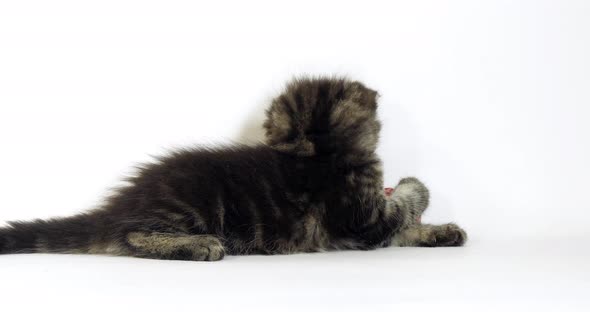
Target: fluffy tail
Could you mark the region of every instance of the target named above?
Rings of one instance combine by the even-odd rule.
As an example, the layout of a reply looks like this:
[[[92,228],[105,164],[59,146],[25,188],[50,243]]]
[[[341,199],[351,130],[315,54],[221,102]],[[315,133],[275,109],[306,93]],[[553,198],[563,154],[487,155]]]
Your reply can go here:
[[[21,253],[88,253],[93,243],[96,239],[96,230],[97,226],[90,215],[79,215],[74,217],[45,220],[36,220],[28,222],[24,222],[18,221],[8,222],[8,226],[0,229],[0,254]]]

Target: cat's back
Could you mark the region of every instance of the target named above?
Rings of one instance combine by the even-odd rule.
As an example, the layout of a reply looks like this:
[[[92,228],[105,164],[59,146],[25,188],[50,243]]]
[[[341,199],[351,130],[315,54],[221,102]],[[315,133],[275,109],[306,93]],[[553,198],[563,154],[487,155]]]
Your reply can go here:
[[[230,177],[243,179],[248,178],[273,171],[278,164],[278,156],[276,152],[264,145],[251,146],[243,145],[232,145],[212,148],[208,147],[201,147],[180,149],[176,150],[164,157],[160,157],[156,163],[145,167],[141,173],[146,179],[151,176],[156,177],[161,181],[164,177],[171,180],[180,179],[206,179],[210,181],[219,178],[226,178]]]

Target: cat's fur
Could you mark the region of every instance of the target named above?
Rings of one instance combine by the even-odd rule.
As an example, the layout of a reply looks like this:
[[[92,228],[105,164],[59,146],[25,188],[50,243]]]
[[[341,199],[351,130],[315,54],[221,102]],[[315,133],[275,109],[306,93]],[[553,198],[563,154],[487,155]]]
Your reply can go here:
[[[84,253],[122,255],[163,259],[220,260],[226,254],[278,254],[339,249],[372,249],[393,244],[401,246],[459,246],[466,240],[465,232],[453,224],[437,226],[419,224],[416,220],[428,206],[428,190],[415,178],[402,179],[390,200],[383,195],[383,174],[380,160],[375,152],[381,126],[377,118],[377,93],[360,83],[343,79],[296,79],[271,103],[265,124],[267,144],[255,146],[236,146],[179,150],[146,166],[99,209],[71,217],[27,222],[9,222],[9,226],[0,229],[0,253]]]

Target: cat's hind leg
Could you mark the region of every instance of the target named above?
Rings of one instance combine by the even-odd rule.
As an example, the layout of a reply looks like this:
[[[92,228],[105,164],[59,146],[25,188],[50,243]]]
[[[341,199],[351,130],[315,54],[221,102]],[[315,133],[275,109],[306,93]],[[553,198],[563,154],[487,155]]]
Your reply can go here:
[[[402,230],[393,237],[392,241],[392,245],[401,246],[432,247],[443,247],[460,246],[464,245],[467,239],[467,235],[466,232],[454,223],[439,225],[417,224]]]
[[[211,261],[215,261],[223,259],[225,252],[222,242],[216,237],[212,235],[190,235],[178,233],[138,232],[129,232],[126,237],[126,241],[130,247],[132,255],[138,257],[159,259],[178,260]]]

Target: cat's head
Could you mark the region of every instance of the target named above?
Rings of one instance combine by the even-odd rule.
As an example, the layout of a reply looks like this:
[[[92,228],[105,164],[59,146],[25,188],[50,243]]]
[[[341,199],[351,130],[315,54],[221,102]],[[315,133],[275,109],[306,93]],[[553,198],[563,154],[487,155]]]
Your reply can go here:
[[[299,156],[308,156],[338,152],[361,155],[372,153],[376,150],[381,125],[377,118],[377,92],[366,87],[362,83],[342,78],[304,78],[294,80],[288,84],[284,92],[275,98],[266,113],[267,117],[264,126],[266,133],[266,141],[272,148],[285,153],[295,154]]]

